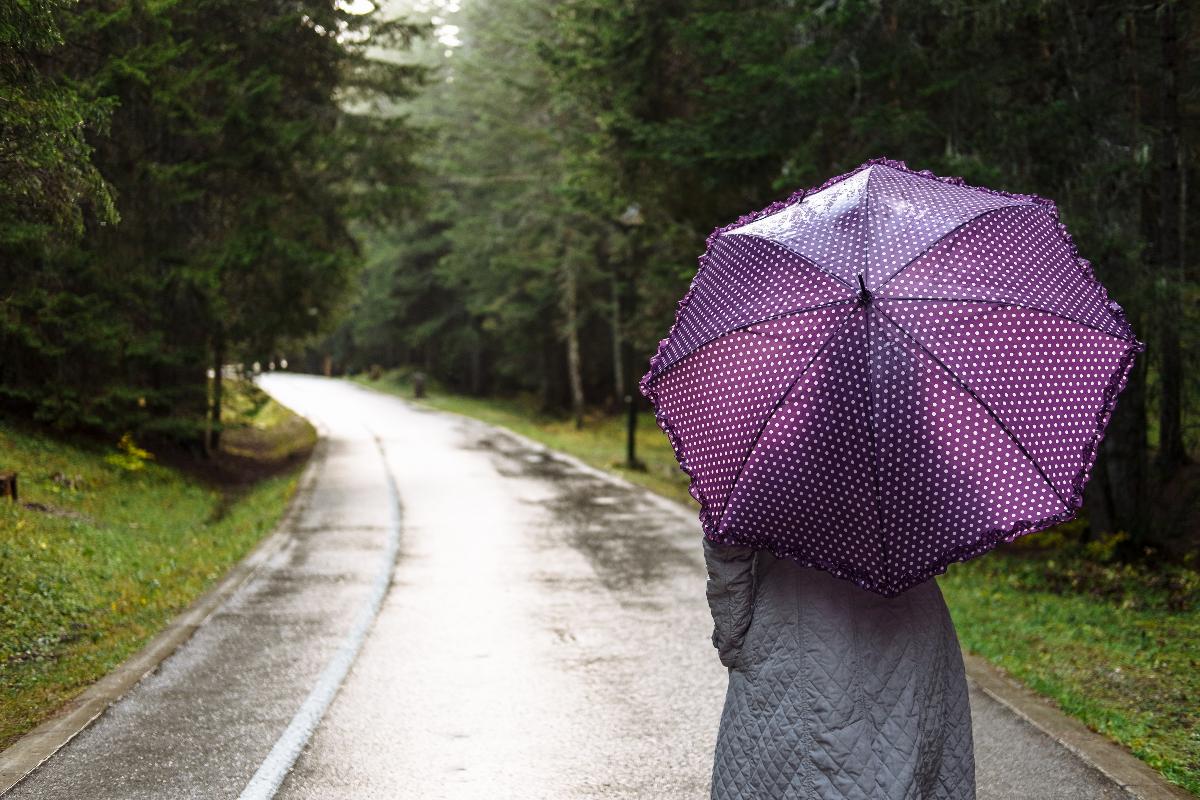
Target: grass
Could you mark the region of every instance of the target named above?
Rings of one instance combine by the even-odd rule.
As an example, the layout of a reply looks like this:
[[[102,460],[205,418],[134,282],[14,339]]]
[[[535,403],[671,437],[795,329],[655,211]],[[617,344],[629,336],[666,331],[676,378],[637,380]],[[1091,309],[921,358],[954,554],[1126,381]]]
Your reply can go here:
[[[317,432],[307,421],[274,401],[258,387],[248,382],[234,383],[223,404],[222,421],[224,427],[221,446],[225,456],[261,464],[275,464],[311,450],[317,439]]]
[[[1083,544],[1080,540],[1082,525],[1076,522],[1022,539],[983,558],[952,566],[939,580],[964,648],[993,662],[1091,728],[1124,745],[1172,781],[1200,797],[1200,573],[1193,565],[1157,566],[1120,565],[1112,561],[1113,540]],[[569,420],[537,414],[528,400],[464,397],[432,387],[423,403],[503,426],[695,508],[668,442],[646,413],[641,416],[637,439],[638,457],[647,464],[644,472],[624,468],[624,417],[592,416],[580,431]],[[358,375],[358,383],[411,398],[413,393],[404,373],[388,372],[375,382]]]
[[[625,465],[626,421],[624,415],[588,414],[583,429],[576,429],[572,420],[535,413],[529,399],[478,398],[445,392],[435,385],[421,402],[432,407],[462,414],[510,429],[552,448],[573,454],[591,465],[618,473],[627,480],[681,502],[691,502],[686,477],[679,469],[668,441],[647,414],[641,414],[636,435],[636,455],[646,468],[642,470],[628,469]],[[374,382],[362,374],[352,379],[362,385],[411,398],[412,391],[404,372],[390,371]]]
[[[939,580],[964,647],[990,660],[1091,728],[1128,747],[1135,755],[1190,792],[1200,795],[1200,604],[1196,597],[1197,571],[1181,567],[1150,569],[1135,566],[1095,565],[1067,546],[1028,554],[1020,552],[997,554],[954,566]],[[1077,588],[1061,586],[1061,575],[1074,571],[1098,572],[1094,579]]]
[[[302,447],[315,436],[306,424],[298,427],[294,415],[263,399],[254,387],[242,386],[233,391],[242,407],[230,421],[235,430],[261,423],[265,444],[257,451],[292,455],[273,472],[264,464],[254,479],[221,484],[201,477],[162,465],[127,439],[123,447],[65,442],[0,420],[0,468],[19,471],[20,505],[0,497],[0,749],[7,746],[140,648],[170,620],[209,587],[273,528],[295,488]],[[308,428],[292,449],[278,441],[281,425],[293,433]],[[243,434],[242,444],[252,452],[251,440]]]

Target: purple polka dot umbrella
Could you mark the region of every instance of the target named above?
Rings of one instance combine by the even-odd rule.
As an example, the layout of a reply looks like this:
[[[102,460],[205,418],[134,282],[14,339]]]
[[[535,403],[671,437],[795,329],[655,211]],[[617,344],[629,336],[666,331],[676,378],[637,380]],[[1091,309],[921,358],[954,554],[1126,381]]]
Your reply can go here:
[[[848,173],[714,232],[668,337],[661,344],[640,384],[691,483],[705,536],[718,543],[750,545],[852,581],[864,588],[891,597],[1005,541],[1074,518],[1114,404],[1142,345],[1074,245],[1051,200],[976,187],[877,158]]]

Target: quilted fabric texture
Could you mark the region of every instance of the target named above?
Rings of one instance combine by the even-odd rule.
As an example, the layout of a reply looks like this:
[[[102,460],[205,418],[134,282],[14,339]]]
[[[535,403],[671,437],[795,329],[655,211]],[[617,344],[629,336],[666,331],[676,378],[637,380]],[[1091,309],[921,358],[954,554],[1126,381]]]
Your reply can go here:
[[[708,573],[707,596],[715,624],[713,639],[723,663],[730,667],[729,684],[715,752],[711,800],[975,800],[975,774],[969,703],[962,656],[950,616],[936,582],[930,579],[891,599],[764,551],[703,540]]]
[[[715,232],[672,326],[640,384],[690,481],[705,535],[714,542],[760,548],[890,597],[1018,536],[1071,519],[1079,508],[1102,435],[1141,344],[1075,247],[1050,200],[982,188],[908,169],[903,163],[874,158],[855,171]]]

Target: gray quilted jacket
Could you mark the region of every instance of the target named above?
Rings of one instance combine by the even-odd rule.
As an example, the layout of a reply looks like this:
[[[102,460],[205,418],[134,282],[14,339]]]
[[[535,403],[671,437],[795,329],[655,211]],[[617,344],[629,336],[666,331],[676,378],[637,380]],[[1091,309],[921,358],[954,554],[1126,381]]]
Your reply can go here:
[[[962,657],[953,625],[938,585],[931,579],[890,600],[848,582],[747,547],[719,545],[703,540],[708,571],[707,597],[715,623],[713,642],[729,672],[729,683],[716,746],[711,798],[723,800],[975,800],[974,758],[969,704]]]

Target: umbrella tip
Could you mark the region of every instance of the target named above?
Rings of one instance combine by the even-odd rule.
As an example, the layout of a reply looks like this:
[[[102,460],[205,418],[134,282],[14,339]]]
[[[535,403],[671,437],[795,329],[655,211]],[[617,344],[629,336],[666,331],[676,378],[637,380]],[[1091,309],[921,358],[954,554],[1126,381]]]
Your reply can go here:
[[[860,304],[865,306],[870,304],[872,299],[872,294],[866,287],[864,277],[861,273],[857,276],[860,287],[860,291],[858,296]]]

